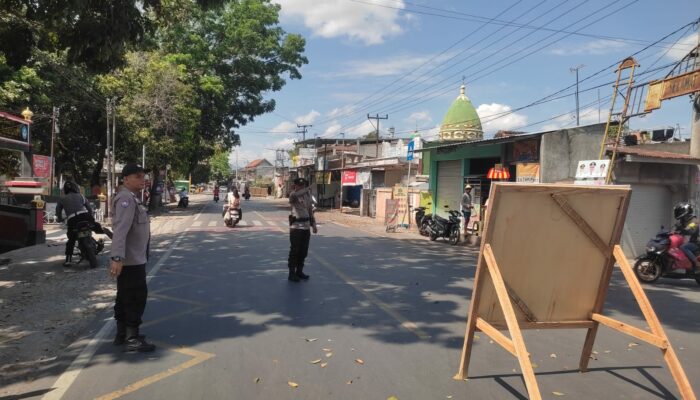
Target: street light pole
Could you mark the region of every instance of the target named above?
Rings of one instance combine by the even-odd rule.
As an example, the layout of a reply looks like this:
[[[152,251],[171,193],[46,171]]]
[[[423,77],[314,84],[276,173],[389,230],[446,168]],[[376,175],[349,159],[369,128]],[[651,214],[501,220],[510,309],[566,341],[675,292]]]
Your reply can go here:
[[[50,152],[51,164],[50,176],[49,189],[49,195],[53,195],[54,181],[55,168],[54,155],[54,149],[55,137],[57,129],[57,125],[58,109],[57,107],[53,107],[52,112],[51,141],[51,148]]]

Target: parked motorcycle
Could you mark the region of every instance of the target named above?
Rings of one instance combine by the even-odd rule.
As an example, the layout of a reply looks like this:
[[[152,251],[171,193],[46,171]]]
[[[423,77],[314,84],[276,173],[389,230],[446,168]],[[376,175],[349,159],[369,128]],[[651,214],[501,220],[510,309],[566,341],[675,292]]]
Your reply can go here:
[[[93,235],[94,225],[89,221],[82,221],[77,223],[74,231],[77,238],[77,245],[74,251],[74,256],[78,259],[77,264],[87,259],[91,268],[96,268],[98,265],[97,256],[104,248],[104,240],[102,239],[96,240]]]
[[[637,258],[634,267],[634,271],[637,277],[641,282],[648,283],[652,283],[656,281],[661,277],[680,279],[688,278],[695,279],[698,284],[700,284],[700,272],[696,273],[691,262],[680,247],[684,243],[684,239],[682,235],[666,230],[662,228],[655,237],[647,243],[647,253]]]
[[[413,210],[415,210],[415,223],[419,230],[419,233],[423,236],[429,236],[428,227],[432,222],[432,214],[426,214],[426,207],[417,207]]]
[[[450,244],[455,245],[460,241],[460,212],[453,210],[448,210],[449,218],[447,219],[443,218],[438,215],[434,215],[432,218],[432,223],[429,224],[427,229],[430,240],[434,241],[439,237],[443,238],[449,241]]]

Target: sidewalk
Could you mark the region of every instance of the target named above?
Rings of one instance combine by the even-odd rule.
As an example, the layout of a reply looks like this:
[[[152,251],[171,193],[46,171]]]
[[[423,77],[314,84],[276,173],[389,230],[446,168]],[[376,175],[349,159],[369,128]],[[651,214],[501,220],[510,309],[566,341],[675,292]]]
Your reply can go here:
[[[47,225],[47,240],[45,244],[28,247],[0,254],[0,260],[6,260],[4,264],[0,264],[0,389],[0,397],[4,392],[5,387],[12,383],[35,376],[42,371],[52,368],[60,351],[76,340],[99,313],[112,306],[116,290],[116,283],[108,277],[106,267],[111,242],[107,239],[105,251],[97,257],[102,266],[95,269],[87,269],[87,262],[68,268],[61,266],[64,260],[65,230],[60,224]],[[168,245],[171,241],[161,241],[159,237],[170,236],[181,231],[180,224],[200,210],[202,205],[210,199],[210,195],[191,195],[189,208],[185,210],[175,209],[176,204],[168,205],[169,212],[151,217],[152,253]]]
[[[403,240],[408,239],[414,240],[419,239],[429,240],[428,238],[420,235],[413,220],[410,229],[402,227],[398,228],[396,232],[386,232],[386,228],[382,220],[368,217],[363,217],[355,214],[347,213],[341,213],[338,209],[326,210],[318,210],[316,213],[317,220],[321,223],[326,222],[330,222],[360,230],[379,236]],[[458,245],[461,246],[478,246],[478,241],[475,243],[469,243],[465,240],[461,240]],[[437,240],[442,242],[442,239]]]

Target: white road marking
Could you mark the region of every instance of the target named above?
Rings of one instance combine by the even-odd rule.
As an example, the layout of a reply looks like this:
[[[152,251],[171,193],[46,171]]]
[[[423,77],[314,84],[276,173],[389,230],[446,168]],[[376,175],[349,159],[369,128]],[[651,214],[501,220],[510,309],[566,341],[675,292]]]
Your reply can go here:
[[[192,225],[192,227],[201,227],[203,225],[203,221],[195,221]]]
[[[211,221],[208,223],[208,227],[215,227],[217,225],[218,221]]]
[[[88,365],[98,348],[105,340],[106,336],[110,335],[115,327],[114,319],[110,318],[94,337],[86,346],[66,370],[59,377],[52,386],[53,390],[45,394],[41,400],[61,400],[82,371]],[[148,271],[147,282],[151,280],[170,256],[175,248],[177,248],[187,231],[183,230],[172,245],[161,257],[154,267]],[[206,206],[196,215],[198,216],[208,207]]]
[[[270,226],[277,226],[277,224],[273,221],[267,221]]]
[[[254,220],[253,223],[256,226],[262,226],[263,224],[262,222],[258,220]]]

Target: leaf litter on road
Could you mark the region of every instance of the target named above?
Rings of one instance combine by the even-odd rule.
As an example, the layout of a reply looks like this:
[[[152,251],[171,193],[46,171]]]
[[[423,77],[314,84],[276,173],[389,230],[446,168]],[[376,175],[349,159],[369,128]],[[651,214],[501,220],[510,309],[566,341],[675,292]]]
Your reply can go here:
[[[291,381],[288,381],[288,385],[293,388],[298,388],[299,384]]]
[[[312,364],[317,364],[321,363],[321,359],[317,359],[309,362]]]
[[[325,357],[328,358],[332,357],[333,353],[331,352],[327,353],[326,352]]]
[[[321,368],[325,368],[328,364],[329,363],[321,363],[320,366]]]
[[[556,396],[565,396],[565,394],[561,392],[555,391],[553,391],[552,394]]]
[[[355,359],[355,362],[362,365],[364,364],[364,361],[363,360],[358,358],[359,359]]]

